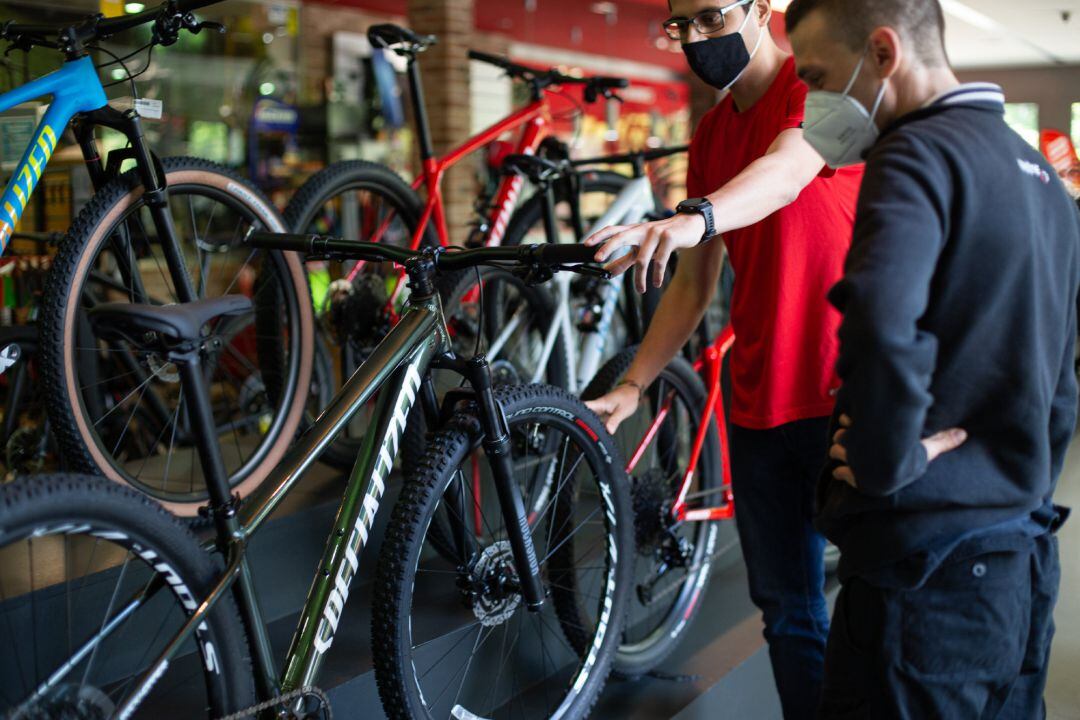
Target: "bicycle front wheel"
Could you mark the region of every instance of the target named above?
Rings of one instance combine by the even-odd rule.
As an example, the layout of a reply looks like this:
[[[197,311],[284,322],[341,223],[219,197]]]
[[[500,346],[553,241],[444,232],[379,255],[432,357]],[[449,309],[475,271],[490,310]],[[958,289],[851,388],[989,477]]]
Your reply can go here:
[[[179,389],[179,372],[167,358],[130,343],[96,336],[86,318],[86,310],[101,302],[179,303],[185,281],[195,298],[244,293],[253,299],[255,315],[215,323],[207,342],[207,370],[219,438],[231,487],[243,497],[252,492],[278,463],[299,428],[311,388],[314,324],[303,267],[297,254],[251,249],[243,241],[253,230],[284,231],[283,221],[260,193],[230,171],[200,159],[173,158],[162,161],[169,190],[165,219],[156,218],[134,171],[124,174],[98,192],[77,218],[57,253],[42,302],[41,357],[50,415],[63,457],[75,471],[97,473],[149,495],[180,516],[193,516],[207,500],[195,440]],[[175,246],[161,229],[166,221],[174,227]]]
[[[537,612],[525,609],[506,531],[506,520],[494,498],[478,496],[477,487],[495,487],[486,462],[475,463],[482,440],[477,418],[462,413],[435,435],[417,472],[405,483],[380,553],[372,625],[376,674],[384,707],[391,718],[585,718],[604,685],[621,632],[632,570],[631,511],[621,470],[622,462],[595,415],[563,391],[545,386],[504,386],[495,390],[507,418],[513,445],[513,478],[525,488],[541,489],[550,486],[539,478],[553,478],[548,500],[530,526],[543,584],[550,595],[559,587],[575,588],[579,602],[572,618],[558,602],[548,599]],[[473,476],[478,464],[482,478]]]
[[[29,720],[35,718],[112,718],[127,701],[141,696],[134,718],[219,718],[253,703],[253,680],[240,620],[231,596],[224,597],[167,665],[158,667],[156,680],[145,693],[136,686],[216,582],[221,570],[186,527],[147,498],[101,478],[72,475],[38,475],[0,487],[0,717]]]

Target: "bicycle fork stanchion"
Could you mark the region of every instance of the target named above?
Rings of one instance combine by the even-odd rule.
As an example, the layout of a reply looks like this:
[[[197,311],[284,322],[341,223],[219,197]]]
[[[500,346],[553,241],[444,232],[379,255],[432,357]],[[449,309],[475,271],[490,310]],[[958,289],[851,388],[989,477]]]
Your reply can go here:
[[[490,464],[502,514],[506,521],[506,529],[526,606],[530,612],[539,612],[545,600],[536,553],[520,489],[513,476],[512,459],[512,445],[505,415],[493,396],[489,364],[484,356],[477,356],[467,363],[469,380],[477,396],[480,420],[484,438],[483,447]]]

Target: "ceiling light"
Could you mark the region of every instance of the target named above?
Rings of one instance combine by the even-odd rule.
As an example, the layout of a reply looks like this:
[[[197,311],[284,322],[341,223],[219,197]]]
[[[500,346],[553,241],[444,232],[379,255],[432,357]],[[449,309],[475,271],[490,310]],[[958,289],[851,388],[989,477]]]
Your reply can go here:
[[[1001,23],[957,0],[942,0],[941,4],[944,10],[955,17],[977,28],[990,32],[1001,32],[1004,28]]]
[[[974,9],[959,0],[941,0],[942,8],[950,15],[976,28],[992,34],[999,38],[1010,38],[1025,45],[1052,62],[1062,64],[1062,60],[1052,52],[1035,42],[1015,33],[1010,27],[992,17]]]
[[[124,6],[124,11],[129,14],[136,14],[144,11],[146,7],[145,3],[139,2],[127,2]]]
[[[603,15],[612,15],[617,13],[617,7],[614,2],[606,1],[592,3],[589,8],[591,12]]]

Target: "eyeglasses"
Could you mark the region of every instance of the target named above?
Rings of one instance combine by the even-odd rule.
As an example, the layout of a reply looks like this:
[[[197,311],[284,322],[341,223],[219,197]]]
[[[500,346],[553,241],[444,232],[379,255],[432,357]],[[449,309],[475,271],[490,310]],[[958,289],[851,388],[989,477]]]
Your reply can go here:
[[[716,33],[724,29],[726,25],[726,15],[736,8],[752,2],[754,0],[739,0],[739,1],[724,7],[708,9],[698,13],[691,18],[679,17],[671,17],[663,23],[663,28],[667,36],[673,40],[682,40],[687,34],[691,24],[699,34],[708,35]]]

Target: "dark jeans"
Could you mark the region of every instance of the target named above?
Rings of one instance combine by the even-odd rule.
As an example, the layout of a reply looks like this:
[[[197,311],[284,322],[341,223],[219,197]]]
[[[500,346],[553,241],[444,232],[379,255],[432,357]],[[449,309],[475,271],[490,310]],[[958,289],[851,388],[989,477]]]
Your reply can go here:
[[[812,527],[815,487],[827,457],[828,418],[815,418],[763,431],[732,427],[730,437],[735,516],[748,573],[751,598],[763,614],[772,667],[786,720],[813,718],[819,702],[829,621],[824,591],[824,540]]]
[[[819,717],[832,720],[956,718],[1012,720],[1045,718],[1043,694],[1054,626],[1052,616],[1060,578],[1057,539],[1050,533],[1034,538],[1019,535],[995,539],[989,550],[985,538],[960,545],[918,590],[881,589],[856,578],[843,586],[835,609],[827,653],[824,697]]]

